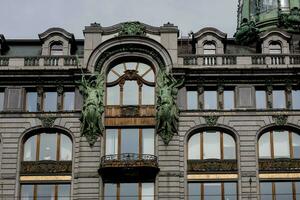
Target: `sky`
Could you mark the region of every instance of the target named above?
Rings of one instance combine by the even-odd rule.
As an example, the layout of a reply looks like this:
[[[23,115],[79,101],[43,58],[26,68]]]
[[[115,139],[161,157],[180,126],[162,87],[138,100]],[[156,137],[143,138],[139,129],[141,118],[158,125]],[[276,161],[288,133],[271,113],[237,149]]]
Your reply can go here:
[[[82,31],[84,27],[96,22],[101,24],[101,26],[110,26],[121,22],[130,21],[139,21],[154,26],[160,26],[168,22],[172,23],[178,27],[182,35],[186,36],[191,31],[196,32],[202,28],[207,27],[214,27],[228,34],[228,37],[232,37],[236,29],[237,19],[237,10],[238,0],[0,0],[1,9],[0,14],[0,34],[4,34],[5,38],[10,39],[25,38],[38,39],[38,34],[43,32],[51,27],[60,27],[74,34],[76,39],[80,39],[84,37]]]

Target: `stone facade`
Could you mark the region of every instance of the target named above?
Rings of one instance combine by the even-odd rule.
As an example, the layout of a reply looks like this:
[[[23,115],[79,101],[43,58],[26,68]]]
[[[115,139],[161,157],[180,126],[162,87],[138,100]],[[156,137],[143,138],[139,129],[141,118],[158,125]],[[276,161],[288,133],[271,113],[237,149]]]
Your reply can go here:
[[[104,182],[98,172],[102,156],[105,156],[105,134],[91,147],[85,137],[81,137],[80,128],[80,112],[82,108],[82,97],[78,90],[76,81],[80,81],[82,73],[89,75],[95,72],[108,71],[115,60],[130,60],[151,63],[156,74],[163,67],[178,79],[185,77],[184,85],[178,90],[177,101],[180,112],[178,132],[167,146],[157,134],[155,138],[155,156],[157,156],[159,172],[154,179],[154,199],[166,200],[171,199],[189,199],[188,182],[217,182],[232,181],[237,183],[237,199],[260,199],[260,180],[267,180],[260,177],[258,151],[258,140],[261,134],[272,129],[292,130],[300,135],[300,109],[293,109],[292,90],[299,90],[300,56],[292,53],[297,47],[290,45],[291,34],[279,31],[263,34],[257,44],[252,46],[239,46],[223,32],[213,28],[206,28],[197,32],[193,38],[189,40],[178,38],[178,28],[170,23],[155,27],[140,23],[144,31],[144,35],[118,35],[122,28],[122,23],[107,28],[95,23],[84,28],[85,40],[76,40],[73,35],[62,29],[53,28],[39,35],[41,40],[7,40],[1,35],[0,45],[5,43],[5,48],[0,57],[0,90],[3,94],[3,108],[0,114],[0,138],[1,142],[0,165],[0,199],[19,199],[22,183],[44,183],[43,176],[55,177],[49,171],[42,174],[42,178],[22,173],[21,169],[25,137],[38,130],[59,130],[70,135],[73,143],[72,170],[69,180],[65,181],[71,184],[71,199],[104,199]],[[225,178],[228,172],[216,173],[207,168],[207,172],[188,172],[188,140],[198,130],[217,130],[230,133],[235,138],[236,150],[237,171],[230,172],[233,176]],[[105,125],[110,127],[129,126],[146,126],[155,127],[154,115],[149,114],[150,121],[145,120],[145,116],[138,116],[132,121],[119,117],[109,118],[107,109],[104,117]],[[43,95],[49,88],[57,90],[57,112],[43,112]],[[37,92],[39,110],[32,112],[26,111],[26,94],[30,88]],[[70,88],[74,89],[75,99],[72,111],[63,111],[62,93]],[[272,90],[284,90],[286,97],[286,108],[274,108]],[[206,102],[204,95],[206,90],[217,91],[217,109],[205,109]],[[60,56],[50,56],[51,41],[62,41],[64,53]],[[224,109],[224,91],[229,89],[234,92],[233,108],[228,110]],[[257,109],[256,90],[266,90],[266,109]],[[269,54],[268,47],[270,40],[282,41],[282,54]],[[187,95],[189,91],[196,91],[197,108],[189,109]],[[215,54],[205,54],[205,44],[209,40],[215,44]],[[292,180],[300,181],[299,169],[285,172],[294,175]],[[28,182],[24,181],[28,177],[34,179]],[[193,53],[188,50],[193,48],[197,49]],[[271,175],[276,176],[278,172],[272,172]],[[299,35],[293,35],[295,39]],[[57,183],[50,178],[53,183]]]

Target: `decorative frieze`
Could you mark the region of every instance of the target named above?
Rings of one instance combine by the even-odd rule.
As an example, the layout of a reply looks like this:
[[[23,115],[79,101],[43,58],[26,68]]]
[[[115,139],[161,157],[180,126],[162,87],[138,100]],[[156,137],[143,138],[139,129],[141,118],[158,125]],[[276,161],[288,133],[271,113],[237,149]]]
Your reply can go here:
[[[72,161],[22,161],[21,163],[21,167],[20,174],[23,175],[48,175],[67,174],[71,174],[72,172]]]

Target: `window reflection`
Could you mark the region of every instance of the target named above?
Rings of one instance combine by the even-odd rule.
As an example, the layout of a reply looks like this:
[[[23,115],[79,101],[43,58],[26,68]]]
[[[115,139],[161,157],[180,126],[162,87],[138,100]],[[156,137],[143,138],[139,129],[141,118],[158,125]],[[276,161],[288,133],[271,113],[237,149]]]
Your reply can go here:
[[[70,184],[22,184],[21,187],[21,200],[70,200],[71,198],[71,189]]]
[[[217,92],[215,91],[204,91],[204,108],[207,109],[217,109]]]
[[[273,108],[286,108],[286,102],[285,91],[283,90],[273,90]]]
[[[234,109],[235,102],[234,99],[234,91],[231,91],[225,90],[223,94],[224,96],[224,109],[228,110],[233,109]]]
[[[26,95],[26,110],[29,112],[36,112],[37,110],[37,92],[27,92]]]
[[[261,90],[256,90],[256,108],[259,109],[266,109],[267,106],[266,105],[267,100],[266,97],[266,92]]]
[[[117,85],[112,87],[107,87],[107,105],[119,105],[120,103],[120,87],[121,86]]]
[[[64,92],[63,101],[63,110],[68,111],[74,110],[75,100],[75,92]]]
[[[56,160],[56,148],[57,140],[56,134],[50,134],[42,133],[40,136],[40,149],[39,160]]]
[[[230,135],[222,132],[216,131],[205,131],[207,132],[203,132],[195,134],[190,137],[188,141],[188,159],[192,160],[195,159],[236,159],[236,144],[234,138]]]
[[[187,109],[191,110],[192,109],[198,109],[198,92],[196,91],[187,91]]]
[[[142,105],[152,105],[154,104],[154,100],[155,92],[154,87],[146,86],[148,85],[143,85],[142,88]]]
[[[280,200],[293,200],[295,196],[297,200],[299,196],[299,182],[284,181],[280,182],[279,181],[277,182],[261,182],[260,185],[260,199],[265,200],[279,199]]]
[[[45,92],[44,95],[43,110],[46,112],[52,112],[57,111],[57,93],[55,92]]]
[[[126,81],[124,85],[123,86],[123,105],[138,105],[139,103],[139,86],[138,86],[136,81]]]
[[[121,129],[121,153],[139,153],[139,130],[137,129]]]
[[[300,90],[292,90],[292,99],[293,109],[300,109]]]

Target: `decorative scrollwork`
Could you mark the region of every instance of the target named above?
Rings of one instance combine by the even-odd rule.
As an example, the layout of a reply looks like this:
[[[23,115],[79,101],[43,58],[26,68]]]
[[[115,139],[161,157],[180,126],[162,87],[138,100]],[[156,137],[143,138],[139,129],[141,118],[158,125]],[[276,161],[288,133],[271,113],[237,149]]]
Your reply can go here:
[[[237,161],[235,160],[188,160],[188,172],[225,172],[223,171],[233,172],[237,171]]]
[[[21,169],[20,174],[23,175],[45,175],[64,174],[71,174],[72,172],[72,161],[22,161],[21,164]]]
[[[122,24],[121,29],[119,33],[119,36],[129,35],[132,36],[137,35],[141,36],[145,36],[146,34],[146,27],[144,25],[137,21],[133,21],[135,22],[126,22]]]
[[[219,116],[213,115],[209,116],[204,116],[204,118],[206,122],[207,125],[210,126],[215,126],[217,123],[217,119],[218,121]]]
[[[54,126],[54,123],[56,119],[56,117],[50,116],[45,116],[43,117],[39,117],[40,121],[41,119],[42,125],[44,128],[50,128]]]
[[[259,170],[262,171],[276,172],[285,171],[300,171],[300,159],[260,159],[259,162]]]
[[[276,125],[281,126],[286,125],[284,124],[288,124],[287,123],[288,116],[286,115],[276,115],[272,117],[274,118],[273,119]]]

